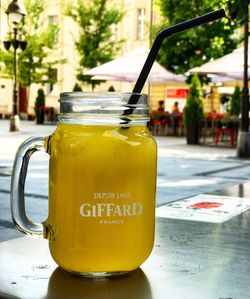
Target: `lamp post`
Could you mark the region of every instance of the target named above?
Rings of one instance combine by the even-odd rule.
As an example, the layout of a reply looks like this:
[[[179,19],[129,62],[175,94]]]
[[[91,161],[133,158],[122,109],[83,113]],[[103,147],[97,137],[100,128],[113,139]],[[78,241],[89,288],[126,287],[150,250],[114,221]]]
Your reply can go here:
[[[243,6],[244,14],[244,63],[243,84],[243,88],[241,106],[241,128],[238,141],[237,148],[237,156],[240,158],[250,158],[250,142],[249,119],[249,97],[248,74],[248,51],[249,25],[248,21],[249,13],[249,0],[243,1],[244,7]]]
[[[26,14],[25,6],[18,0],[13,0],[8,6],[6,13],[8,17],[8,22],[10,30],[10,34],[13,33],[13,38],[7,41],[4,41],[4,46],[8,51],[12,45],[14,50],[13,61],[13,102],[12,115],[10,121],[10,131],[19,131],[20,120],[18,113],[18,101],[17,78],[17,50],[19,46],[24,50],[26,48],[27,42],[18,40],[18,32],[20,24]]]

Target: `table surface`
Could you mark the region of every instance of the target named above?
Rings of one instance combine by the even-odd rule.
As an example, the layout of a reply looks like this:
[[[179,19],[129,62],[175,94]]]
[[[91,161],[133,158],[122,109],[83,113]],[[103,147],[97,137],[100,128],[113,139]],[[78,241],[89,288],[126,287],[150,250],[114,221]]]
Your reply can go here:
[[[157,218],[156,225],[156,238],[153,252],[147,261],[137,270],[124,277],[109,279],[94,280],[73,276],[57,267],[50,256],[46,240],[26,237],[0,243],[0,298],[22,298],[27,299],[44,298],[118,299],[227,299],[250,299],[250,209],[222,223],[210,223],[161,218]],[[244,184],[216,192],[214,194],[243,197],[250,197],[250,184]]]

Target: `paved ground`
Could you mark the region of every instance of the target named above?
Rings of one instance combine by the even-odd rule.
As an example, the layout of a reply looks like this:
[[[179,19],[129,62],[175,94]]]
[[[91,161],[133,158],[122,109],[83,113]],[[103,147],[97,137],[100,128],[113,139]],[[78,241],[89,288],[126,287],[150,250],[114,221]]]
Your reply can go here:
[[[157,137],[158,149],[157,206],[190,196],[202,193],[209,192],[238,184],[247,181],[250,177],[250,160],[241,160],[236,158],[236,148],[226,147],[187,146],[185,138],[175,137]],[[10,177],[14,156],[17,148],[21,142],[31,136],[44,136],[53,132],[56,126],[44,125],[36,125],[32,122],[21,122],[21,132],[9,133],[9,121],[4,120],[0,120],[0,241],[11,239],[21,235],[13,226],[11,219],[9,204],[10,184]],[[47,214],[47,198],[48,190],[47,186],[48,174],[48,156],[42,152],[33,156],[30,164],[26,183],[27,209],[27,213],[33,221],[41,221],[45,219]]]

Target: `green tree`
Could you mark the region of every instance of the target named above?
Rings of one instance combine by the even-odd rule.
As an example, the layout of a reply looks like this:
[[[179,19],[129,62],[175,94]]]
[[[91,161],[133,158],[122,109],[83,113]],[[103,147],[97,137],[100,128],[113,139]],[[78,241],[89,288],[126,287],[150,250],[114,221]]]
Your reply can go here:
[[[236,115],[237,117],[240,113],[241,109],[241,90],[239,86],[237,85],[235,88],[233,93],[231,97],[230,98],[229,103],[229,107],[228,112],[232,115]]]
[[[200,122],[200,121],[204,116],[202,102],[202,91],[201,84],[199,78],[197,74],[195,74],[192,78],[189,93],[189,95],[187,99],[186,104],[184,108],[184,121],[187,126],[190,126],[195,125]]]
[[[63,60],[51,60],[50,55],[56,47],[58,38],[59,29],[57,24],[48,24],[48,19],[45,18],[44,12],[46,7],[44,0],[25,0],[25,6],[27,13],[24,27],[21,32],[27,42],[27,48],[23,51],[19,50],[18,57],[18,81],[22,87],[28,87],[34,83],[55,83],[55,78],[50,78],[50,71],[55,65],[66,62]],[[12,78],[13,74],[13,52],[12,48],[8,51],[3,51],[1,56],[4,67],[1,71],[1,75],[7,78]]]
[[[118,24],[122,19],[124,14],[119,7],[112,5],[112,1],[104,0],[94,0],[90,2],[88,1],[77,0],[76,6],[73,4],[68,7],[66,14],[72,18],[79,26],[81,30],[81,33],[78,39],[75,43],[77,49],[80,55],[80,66],[78,69],[77,79],[82,82],[85,82],[92,85],[92,90],[96,84],[100,84],[101,81],[91,80],[91,76],[83,75],[83,72],[87,69],[93,68],[100,64],[106,63],[114,58],[114,56],[121,47],[122,40],[117,41],[113,38],[112,25]]]
[[[184,110],[184,123],[186,124],[186,128],[187,144],[198,144],[199,142],[200,128],[200,123],[201,121],[204,117],[202,101],[202,91],[201,84],[199,78],[197,74],[194,74],[192,78],[189,93]]]
[[[38,124],[42,124],[44,121],[44,109],[43,109],[45,106],[45,95],[43,89],[38,89],[37,94],[37,96],[35,102],[35,107],[36,119],[36,123]]]
[[[248,4],[249,6],[249,0],[229,0],[228,3],[228,12],[231,19],[236,20],[239,24],[243,24],[245,21],[246,12],[244,11],[245,7],[245,4]]]
[[[180,34],[175,35],[165,40],[159,53],[159,62],[168,69],[178,73],[183,73],[193,67],[198,66],[208,61],[212,58],[218,58],[232,51],[240,41],[240,38],[236,38],[234,34],[235,30],[239,25],[235,20],[229,17],[227,17],[218,21],[210,23],[191,29]],[[226,8],[228,0],[181,0],[177,1],[171,0],[159,0],[159,3],[164,22],[160,27],[153,27],[152,36],[154,38],[156,33],[161,29],[184,21],[217,9],[222,7]]]

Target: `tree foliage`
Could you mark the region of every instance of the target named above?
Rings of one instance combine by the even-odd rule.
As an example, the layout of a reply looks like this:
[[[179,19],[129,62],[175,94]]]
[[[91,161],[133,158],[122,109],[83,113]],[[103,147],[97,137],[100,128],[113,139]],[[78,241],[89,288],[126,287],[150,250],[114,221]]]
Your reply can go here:
[[[230,96],[228,112],[232,115],[234,115],[238,116],[240,114],[241,108],[241,90],[239,86],[237,85],[235,88],[233,93],[231,97]]]
[[[52,68],[59,63],[64,63],[64,60],[51,60],[50,55],[53,49],[55,49],[57,44],[59,29],[57,24],[48,24],[48,19],[45,18],[44,14],[45,8],[45,4],[44,0],[25,0],[25,6],[27,13],[25,20],[24,27],[19,30],[27,42],[27,48],[23,51],[18,49],[18,81],[22,87],[28,87],[33,83],[55,83],[55,79],[51,79],[49,75]],[[3,77],[12,78],[13,74],[13,48],[11,47],[9,51],[3,51],[1,57],[5,67],[1,70]]]
[[[239,27],[239,25],[232,17],[227,17],[218,21],[206,24],[186,31],[180,34],[175,35],[165,40],[159,53],[159,62],[168,69],[178,73],[183,73],[193,67],[198,66],[208,61],[212,58],[218,58],[232,51],[240,41],[239,36],[238,38],[234,35],[235,29]],[[164,21],[160,27],[153,27],[152,36],[153,39],[159,30],[209,12],[221,8],[226,8],[228,0],[181,0],[177,1],[171,0],[159,0],[159,4]]]
[[[245,21],[245,20],[247,13],[245,10],[246,5],[249,5],[250,0],[228,0],[228,10],[229,16],[231,19],[236,20],[239,24],[243,24]]]
[[[35,102],[35,106],[34,108],[36,116],[36,123],[39,124],[43,124],[44,122],[44,109],[43,109],[45,106],[45,95],[43,89],[39,88],[37,92],[37,96]]]
[[[187,126],[192,126],[197,124],[204,116],[202,102],[202,91],[201,84],[199,78],[197,74],[193,74],[195,75],[192,78],[191,84],[190,86],[189,95],[187,99],[186,104],[184,108],[184,121]]]
[[[76,47],[80,55],[80,66],[78,70],[77,79],[82,82],[92,83],[92,87],[100,82],[91,80],[90,76],[82,75],[85,70],[107,62],[113,59],[115,55],[121,46],[122,40],[118,41],[115,38],[112,32],[112,25],[118,24],[122,19],[124,14],[121,9],[112,5],[112,1],[104,0],[94,0],[90,2],[88,1],[77,0],[76,6],[73,4],[68,7],[67,11],[67,15],[71,17],[79,26],[81,30],[81,33],[79,37],[75,42]]]
[[[35,106],[34,108],[37,115],[40,112],[41,108],[45,106],[45,95],[43,89],[38,89],[37,94],[37,96],[35,102]]]

